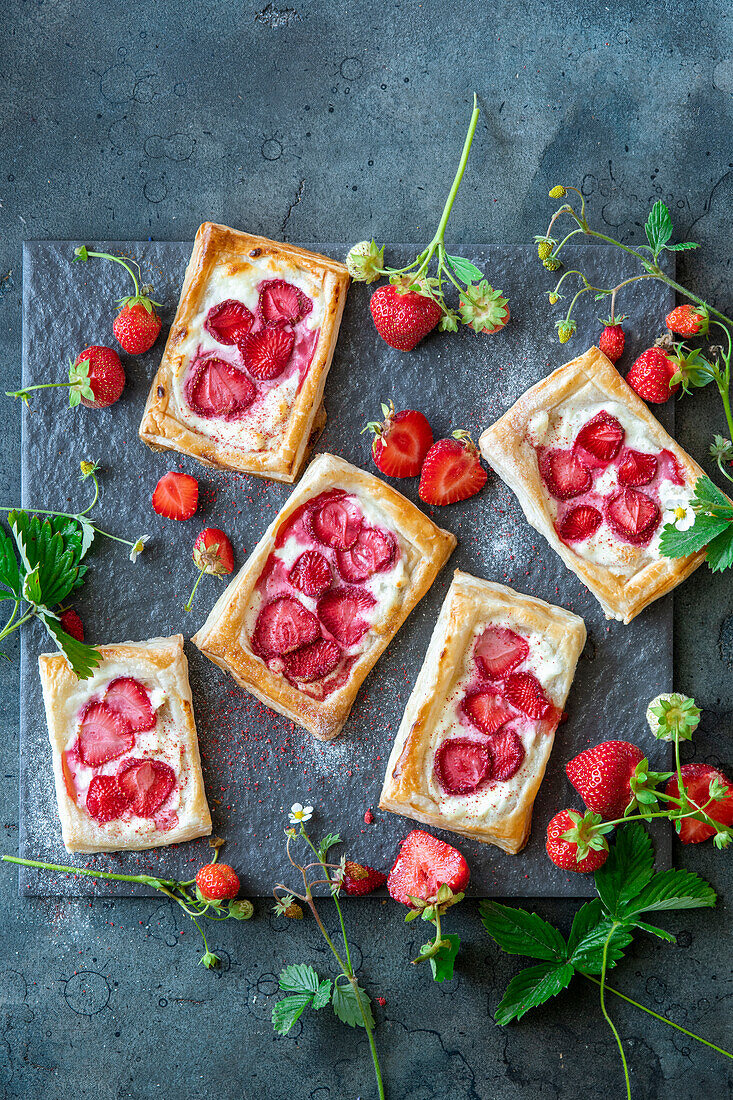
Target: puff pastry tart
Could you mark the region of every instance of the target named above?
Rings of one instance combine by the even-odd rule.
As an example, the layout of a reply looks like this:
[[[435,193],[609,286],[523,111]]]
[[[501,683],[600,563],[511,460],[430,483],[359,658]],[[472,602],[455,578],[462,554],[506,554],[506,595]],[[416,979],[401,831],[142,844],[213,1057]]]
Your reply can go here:
[[[678,585],[703,562],[704,551],[679,559],[663,558],[659,548],[662,527],[674,519],[674,509],[690,502],[696,480],[704,472],[669,435],[597,347],[561,367],[527,391],[508,412],[480,436],[481,453],[516,494],[530,524],[537,529],[597,598],[607,617],[628,623],[643,609]]]
[[[258,543],[247,562],[216,603],[206,622],[192,639],[202,652],[266,705],[296,722],[322,741],[339,735],[363,680],[430,585],[456,545],[455,536],[439,528],[401,494],[377,478],[332,455],[322,454],[311,463],[301,482]]]
[[[335,347],[349,280],[345,266],[318,254],[206,222],[198,230],[184,280],[179,304],[159,369],[151,387],[139,433],[152,448],[176,450],[209,464],[288,482],[295,481],[307,457],[308,448],[324,425],[323,390]]]
[[[154,848],[210,834],[212,826],[204,788],[182,635],[139,642],[129,642],[99,647],[103,659],[89,680],[79,681],[61,653],[41,654],[39,664],[49,735],[52,748],[56,791],[64,845],[69,852],[95,852]]]
[[[563,609],[457,570],[443,605],[391,753],[379,807],[496,846],[513,855],[520,851],[528,839],[534,800],[540,786],[586,634],[584,620]]]

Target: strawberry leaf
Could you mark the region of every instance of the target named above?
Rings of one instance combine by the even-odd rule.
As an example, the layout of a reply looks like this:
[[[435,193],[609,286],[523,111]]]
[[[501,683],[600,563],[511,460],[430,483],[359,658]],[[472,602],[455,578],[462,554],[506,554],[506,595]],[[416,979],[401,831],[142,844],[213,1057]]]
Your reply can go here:
[[[38,610],[38,615],[56,646],[66,657],[75,675],[81,680],[88,679],[101,660],[101,656],[96,648],[74,638],[64,631],[58,618],[50,612],[43,608]]]
[[[314,968],[305,964],[295,964],[284,968],[281,972],[279,979],[279,988],[285,992],[317,994],[319,987],[319,978]]]
[[[321,841],[318,847],[318,854],[320,859],[324,860],[328,852],[332,847],[341,843],[341,838],[338,833],[334,834],[328,833]]]
[[[578,970],[593,973],[602,973],[604,945],[608,942],[606,949],[606,967],[614,967],[623,957],[625,949],[632,943],[633,935],[629,928],[619,925],[614,926],[614,922],[607,918],[599,922],[576,946],[569,960]],[[613,932],[609,937],[613,927]]]
[[[645,232],[655,260],[670,239],[673,231],[673,225],[670,213],[667,207],[661,200],[656,200],[650,212],[645,227]]]
[[[320,982],[317,991],[313,998],[312,1006],[316,1011],[328,1005],[331,999],[332,983],[330,979],[325,979]]]
[[[733,525],[729,524],[727,528],[717,535],[707,544],[706,553],[706,558],[709,568],[714,572],[721,572],[733,566]]]
[[[679,251],[695,249],[700,247],[699,243],[691,242],[683,242],[670,245],[665,245],[666,251]]]
[[[600,899],[596,898],[583,904],[574,916],[567,942],[568,959],[570,958],[578,945],[602,919],[602,909]]]
[[[483,274],[471,261],[459,256],[446,255],[445,259],[457,277],[466,284],[470,283],[475,280],[479,281],[483,279]]]
[[[16,599],[20,598],[21,588],[21,579],[13,539],[0,527],[0,583],[9,590]],[[12,598],[8,596],[3,598]]]
[[[335,981],[331,1000],[334,1012],[341,1021],[352,1027],[364,1027],[364,1021],[355,990],[350,982],[339,985]],[[371,1009],[371,1000],[363,989],[359,985],[358,989],[365,1016],[371,1028],[376,1025]]]
[[[503,997],[496,1010],[494,1017],[496,1023],[503,1026],[515,1019],[519,1019],[532,1008],[538,1006],[559,993],[568,986],[574,974],[573,966],[569,963],[557,963],[545,962],[523,970],[511,980]]]
[[[280,1034],[287,1034],[313,999],[311,994],[299,993],[277,1001],[272,1010],[272,1021],[275,1031]]]
[[[716,537],[731,529],[731,520],[703,515],[697,515],[692,526],[684,531],[680,531],[672,524],[664,525],[660,540],[660,551],[666,558],[681,558],[697,552],[709,545]]]
[[[649,883],[653,874],[654,855],[651,839],[645,828],[640,823],[633,823],[618,829],[615,842],[610,849],[609,856],[604,865],[595,872],[595,885],[604,907],[612,919],[624,919],[626,907]]]
[[[632,920],[640,913],[645,912],[706,907],[713,907],[717,899],[716,892],[708,883],[693,872],[672,869],[655,874],[643,890],[625,904],[621,910],[623,919]]]
[[[480,902],[479,907],[482,923],[489,934],[505,952],[550,961],[564,961],[567,955],[566,943],[560,932],[536,914],[522,909],[505,906],[493,901],[487,900]]]
[[[453,979],[454,966],[460,945],[460,937],[455,934],[443,934],[441,946],[435,955],[431,956],[429,960],[433,978],[437,983]]]

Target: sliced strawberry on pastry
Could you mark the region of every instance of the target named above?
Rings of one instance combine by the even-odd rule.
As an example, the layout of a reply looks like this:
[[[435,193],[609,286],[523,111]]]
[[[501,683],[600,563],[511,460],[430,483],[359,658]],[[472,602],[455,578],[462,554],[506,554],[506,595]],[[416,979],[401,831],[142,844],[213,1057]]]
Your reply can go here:
[[[319,600],[317,609],[318,617],[325,628],[338,642],[345,646],[350,646],[359,641],[369,628],[369,623],[363,618],[363,614],[377,604],[375,598],[366,590],[355,588],[340,588],[327,593]]]
[[[540,473],[551,494],[558,500],[567,500],[587,492],[592,487],[592,477],[588,468],[571,450],[553,449],[544,453],[539,463]]]
[[[491,739],[490,744],[493,760],[493,764],[491,777],[493,781],[507,781],[520,769],[525,757],[525,750],[522,741],[514,730],[510,729],[501,732]]]
[[[493,734],[511,718],[513,713],[503,700],[501,696],[492,691],[476,691],[466,695],[461,704],[462,711],[476,727],[486,734]]]
[[[169,796],[175,785],[175,774],[172,768],[163,761],[146,758],[125,761],[118,772],[117,780],[121,789],[124,793],[133,812],[140,817],[152,817]]]
[[[538,720],[547,717],[553,709],[552,705],[541,685],[533,674],[526,672],[517,672],[511,674],[507,679],[505,685],[505,694],[508,701],[515,707],[530,718]]]
[[[390,567],[395,556],[396,544],[390,533],[372,527],[362,526],[355,543],[350,549],[336,552],[336,563],[341,578],[349,583],[361,583],[377,572],[383,571]]]
[[[334,671],[337,667],[341,658],[341,651],[338,645],[332,640],[321,639],[286,656],[284,660],[286,674],[293,679],[308,682],[320,679]]]
[[[204,417],[213,417],[224,418],[233,417],[247,409],[255,399],[257,390],[248,376],[234,365],[216,357],[209,357],[200,360],[195,364],[185,387],[186,399],[194,412]]]
[[[295,562],[288,573],[288,579],[291,585],[309,596],[314,597],[321,595],[331,586],[333,579],[330,564],[322,554],[315,550],[309,550],[302,553]]]
[[[464,858],[458,850],[425,831],[416,829],[410,832],[401,843],[400,850],[388,877],[387,888],[392,898],[409,906],[411,896],[425,900],[435,896],[440,886],[444,883],[455,893],[464,891],[470,878],[470,870]]]
[[[132,678],[122,677],[116,679],[110,683],[104,697],[104,703],[123,718],[134,732],[150,730],[155,724],[156,716],[148,692],[140,682]]]
[[[613,460],[619,452],[624,439],[625,432],[618,419],[603,409],[581,428],[575,440],[574,449],[580,452],[579,456],[587,465],[596,466],[602,466]]]
[[[592,505],[581,504],[567,511],[557,525],[557,532],[561,539],[568,542],[575,542],[584,541],[592,536],[598,529],[602,522],[602,514]]]
[[[207,332],[216,340],[223,345],[232,346],[237,344],[250,330],[255,319],[250,311],[242,302],[232,299],[228,299],[212,307],[208,312],[204,325]]]
[[[130,751],[135,743],[135,735],[125,718],[103,702],[92,702],[85,707],[81,714],[78,741],[79,754],[83,763],[91,767],[97,767]]]
[[[274,599],[265,605],[259,613],[252,639],[253,648],[263,657],[284,656],[313,642],[319,637],[320,633],[318,622],[314,615],[296,598],[289,596],[282,596]]]
[[[476,642],[474,654],[480,674],[490,680],[500,680],[525,660],[529,652],[529,647],[527,641],[509,628],[488,626]]]
[[[344,495],[339,495],[326,498],[311,511],[311,524],[314,535],[323,545],[339,550],[348,550],[355,545],[363,520],[362,513],[356,501]]]
[[[464,794],[474,791],[491,775],[493,762],[492,752],[488,744],[463,738],[448,738],[441,746],[435,754],[434,768],[437,779],[443,789],[449,794]]]
[[[312,311],[313,305],[312,300],[293,284],[281,279],[263,281],[260,285],[260,295],[258,305],[258,312],[265,323],[269,324],[278,323],[295,325]]]
[[[653,480],[656,475],[658,464],[657,459],[654,455],[644,452],[640,452],[632,449],[628,449],[622,454],[618,470],[618,480],[620,484],[635,487],[647,484]]]
[[[244,364],[251,375],[262,381],[269,381],[279,376],[288,364],[293,350],[295,338],[292,331],[280,326],[268,325],[257,331],[244,336],[238,343]]]
[[[87,793],[86,808],[91,817],[95,819],[99,824],[105,824],[120,817],[128,808],[129,803],[127,797],[120,787],[115,776],[105,775],[94,775],[91,779]]]
[[[661,512],[655,501],[640,491],[633,488],[625,488],[611,498],[606,507],[606,519],[619,537],[628,542],[638,545],[648,541],[661,521]]]

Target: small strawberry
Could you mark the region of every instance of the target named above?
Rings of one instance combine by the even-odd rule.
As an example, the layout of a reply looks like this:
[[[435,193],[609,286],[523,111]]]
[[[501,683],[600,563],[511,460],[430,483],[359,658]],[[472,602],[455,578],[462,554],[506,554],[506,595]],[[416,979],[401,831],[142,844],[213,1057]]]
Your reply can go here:
[[[679,364],[661,347],[655,346],[643,352],[636,360],[626,376],[627,384],[645,401],[655,403],[663,403],[678,391],[680,383],[670,384],[672,378],[678,370]]]
[[[145,292],[151,288],[145,287],[140,290],[138,279],[129,264],[119,257],[104,253],[89,251],[84,245],[75,249],[74,262],[85,262],[91,257],[106,259],[120,264],[131,276],[134,286],[134,294],[118,300],[117,304],[121,307],[113,323],[113,331],[116,338],[125,351],[133,355],[138,355],[150,350],[160,332],[162,321],[153,307],[161,304],[151,299]],[[131,261],[136,263],[140,275],[140,268],[136,261]]]
[[[347,860],[345,864],[345,869],[341,887],[348,896],[363,896],[384,885],[387,879],[387,875],[368,866]]]
[[[637,766],[644,757],[642,750],[627,741],[609,740],[584,751],[566,764],[566,773],[570,781],[580,795],[587,808],[606,818],[613,819],[622,817],[626,808],[633,799],[630,782]]]
[[[220,901],[235,898],[240,888],[240,880],[234,869],[225,864],[216,862],[202,866],[196,874],[196,885],[199,892],[205,901],[216,903]]]
[[[625,343],[625,335],[623,329],[620,324],[607,324],[602,333],[598,341],[598,348],[614,364],[619,360],[623,352]]]
[[[215,528],[206,528],[200,532],[195,541],[192,553],[194,563],[200,571],[188,601],[185,605],[185,610],[190,612],[198,585],[204,574],[222,576],[232,573],[234,566],[234,559],[232,545],[226,534],[222,530]]]
[[[725,774],[709,765],[697,763],[682,765],[681,771],[687,797],[699,807],[705,807],[705,812],[722,826],[733,827],[733,787]],[[692,818],[680,820],[679,840],[684,844],[701,843],[716,834],[714,828],[702,821]],[[710,784],[717,779],[728,791],[723,799],[710,802]],[[665,793],[675,798],[680,798],[678,778],[675,774],[666,785]]]
[[[435,896],[443,883],[455,893],[464,891],[470,878],[470,870],[464,858],[457,849],[423,830],[415,829],[409,833],[401,843],[399,852],[387,879],[387,888],[391,897],[395,900],[410,906],[412,897],[426,900]]]
[[[452,438],[439,440],[431,446],[424,460],[418,490],[419,497],[426,503],[433,505],[445,505],[465,500],[476,494],[484,487],[488,475],[481,463],[479,451],[466,431],[455,431]]]
[[[375,437],[372,443],[372,456],[377,467],[382,473],[392,477],[413,477],[419,474],[425,457],[433,442],[433,433],[428,421],[421,412],[414,410],[404,410],[396,413],[391,400],[388,405],[382,404],[381,408],[384,419],[382,422],[369,422],[363,430],[373,432]]]
[[[370,309],[377,332],[388,345],[400,351],[411,351],[440,321],[442,314],[441,306],[426,295],[408,290],[401,285],[388,284],[377,289],[372,295],[370,301]]]
[[[84,642],[84,629],[82,621],[77,612],[73,609],[69,608],[61,613],[59,617],[63,630],[72,637],[81,642]]]
[[[709,327],[709,316],[706,307],[697,307],[690,304],[684,304],[672,310],[665,318],[665,324],[670,331],[686,337],[707,334]]]
[[[546,849],[549,857],[555,865],[565,870],[585,873],[594,871],[603,865],[608,857],[608,846],[603,835],[600,816],[589,811],[584,817],[572,810],[562,810],[553,817],[547,827]]]
[[[34,390],[60,387],[69,389],[69,405],[74,408],[80,404],[90,408],[105,408],[115,403],[121,395],[125,384],[125,374],[118,355],[114,350],[100,345],[93,345],[84,349],[70,365],[68,382],[36,384],[15,392],[6,392],[6,396],[20,398],[28,405],[30,392]]]
[[[191,518],[196,513],[198,502],[198,482],[193,476],[178,472],[169,472],[158,481],[152,497],[153,509],[159,514],[169,518],[181,521]]]

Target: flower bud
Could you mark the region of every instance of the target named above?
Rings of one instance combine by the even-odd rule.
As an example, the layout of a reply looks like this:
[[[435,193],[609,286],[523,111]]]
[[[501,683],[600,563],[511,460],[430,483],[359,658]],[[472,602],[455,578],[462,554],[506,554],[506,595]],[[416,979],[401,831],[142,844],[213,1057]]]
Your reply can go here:
[[[369,241],[362,241],[352,247],[349,251],[345,261],[348,272],[355,281],[369,283],[378,280],[382,274],[382,269],[384,258],[384,248],[378,248],[374,240]]]
[[[563,185],[555,185],[549,192],[549,197],[554,199],[555,198],[564,198],[567,192],[566,189]]]

